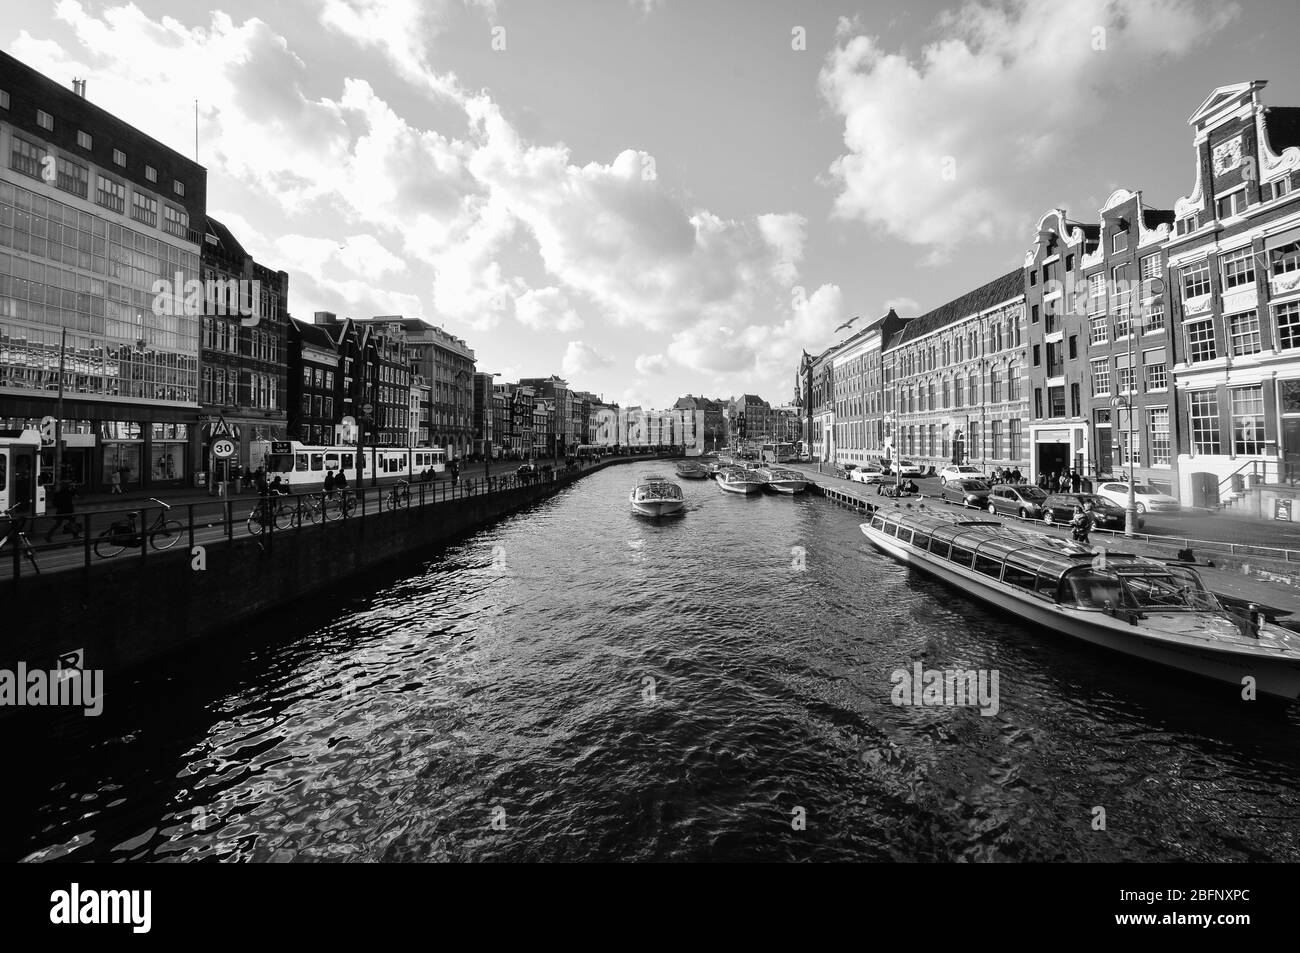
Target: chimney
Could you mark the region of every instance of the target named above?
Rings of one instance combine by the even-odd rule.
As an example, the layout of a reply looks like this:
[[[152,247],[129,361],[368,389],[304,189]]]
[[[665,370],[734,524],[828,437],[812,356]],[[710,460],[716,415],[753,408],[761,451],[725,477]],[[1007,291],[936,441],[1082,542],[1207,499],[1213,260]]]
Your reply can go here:
[[[82,98],[85,99],[86,79],[74,78],[72,82],[72,86],[75,93]]]

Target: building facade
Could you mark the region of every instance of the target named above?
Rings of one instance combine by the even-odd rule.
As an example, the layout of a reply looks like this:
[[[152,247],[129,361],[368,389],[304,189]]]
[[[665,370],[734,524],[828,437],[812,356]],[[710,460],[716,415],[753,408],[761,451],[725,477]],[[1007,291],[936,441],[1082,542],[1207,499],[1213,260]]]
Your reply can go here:
[[[1172,374],[1181,404],[1177,462],[1181,500],[1196,505],[1213,505],[1258,484],[1276,486],[1299,476],[1300,454],[1300,190],[1300,108],[1265,108],[1260,95],[1266,83],[1257,81],[1215,88],[1188,120],[1193,130],[1196,176],[1193,191],[1176,202],[1174,235],[1167,241],[1167,306],[1180,343]]]
[[[287,342],[288,363],[291,370],[287,384],[287,437],[308,445],[323,446],[355,442],[355,433],[338,433],[341,414],[336,410],[340,381],[340,355],[334,339],[326,328],[291,318]]]
[[[59,383],[63,383],[61,476],[90,491],[107,491],[115,476],[128,488],[188,485],[198,443],[200,327],[202,315],[200,248],[206,205],[206,169],[87,101],[84,83],[68,89],[0,52],[0,429],[28,429],[59,413]],[[53,446],[42,451],[42,481],[55,479]]]
[[[431,444],[446,449],[449,460],[466,457],[475,452],[474,395],[475,354],[465,341],[438,327],[421,320],[406,319],[405,324],[412,370],[421,375],[430,386],[432,400],[430,416]]]

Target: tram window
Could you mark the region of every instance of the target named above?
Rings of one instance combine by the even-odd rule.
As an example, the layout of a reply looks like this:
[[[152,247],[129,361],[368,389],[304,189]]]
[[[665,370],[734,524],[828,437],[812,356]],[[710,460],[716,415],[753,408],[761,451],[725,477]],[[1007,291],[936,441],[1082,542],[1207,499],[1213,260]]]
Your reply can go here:
[[[968,567],[971,565],[973,554],[971,550],[953,545],[951,552],[950,561]]]
[[[325,455],[326,468],[330,470],[337,470],[339,466],[339,454],[335,453],[329,453]]]
[[[345,453],[341,455],[341,466],[346,469],[350,469],[354,466],[353,459],[353,455],[350,453]]]
[[[264,463],[267,473],[286,472],[292,469],[294,464],[294,458],[292,454],[271,454],[266,457]]]
[[[925,549],[929,546],[931,538],[929,535],[918,531],[913,533],[912,543],[919,548]]]
[[[311,471],[322,471],[324,464],[324,455],[320,453],[312,453],[310,456],[310,467]]]
[[[7,478],[7,471],[8,457],[7,453],[0,453],[0,492],[4,492],[8,489]]]
[[[1006,566],[1003,581],[1015,586],[1032,590],[1035,583],[1035,573],[1030,570],[1020,567],[1008,562]]]
[[[948,558],[950,551],[950,543],[932,537],[929,548],[930,552],[942,558]]]
[[[295,471],[302,472],[306,472],[308,469],[308,455],[304,453],[295,454]]]
[[[975,571],[989,576],[995,578],[1000,576],[1002,568],[1002,564],[1000,560],[987,556],[981,555],[977,555],[973,567]]]

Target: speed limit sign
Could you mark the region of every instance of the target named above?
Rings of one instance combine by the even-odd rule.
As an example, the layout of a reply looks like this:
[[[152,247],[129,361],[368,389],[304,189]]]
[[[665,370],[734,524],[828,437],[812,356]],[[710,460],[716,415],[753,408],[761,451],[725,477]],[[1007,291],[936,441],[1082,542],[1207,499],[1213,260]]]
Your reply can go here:
[[[213,456],[219,459],[226,459],[234,455],[236,448],[234,442],[227,438],[220,438],[213,441],[211,447]]]

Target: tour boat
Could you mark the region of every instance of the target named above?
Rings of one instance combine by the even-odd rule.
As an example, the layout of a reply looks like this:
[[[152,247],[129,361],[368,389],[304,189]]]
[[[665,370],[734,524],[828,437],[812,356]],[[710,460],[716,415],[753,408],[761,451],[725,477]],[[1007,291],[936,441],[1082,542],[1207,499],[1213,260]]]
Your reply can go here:
[[[685,504],[683,492],[679,486],[665,477],[655,474],[645,474],[631,492],[629,499],[633,512],[643,515],[655,517],[675,514],[683,511]]]
[[[1300,634],[1262,620],[1257,613],[1237,613],[1224,608],[1192,569],[1126,553],[1096,551],[1064,539],[986,519],[966,519],[908,506],[881,508],[860,528],[869,541],[888,556],[931,574],[1048,631],[1235,686],[1237,692],[1252,684],[1257,694],[1292,701],[1300,697]]]
[[[709,475],[708,471],[700,464],[690,463],[682,463],[677,466],[677,474],[684,479],[699,480],[706,479]]]
[[[800,493],[805,490],[808,482],[807,478],[797,471],[783,468],[760,468],[757,472],[766,482],[767,487],[778,493],[791,494]]]
[[[765,485],[763,478],[754,470],[747,470],[735,467],[720,469],[716,479],[721,489],[726,492],[741,494],[751,494],[760,493]]]

